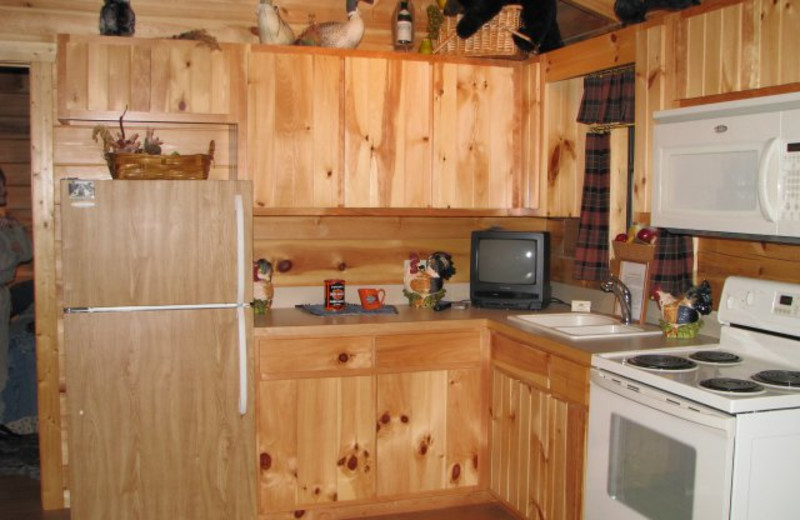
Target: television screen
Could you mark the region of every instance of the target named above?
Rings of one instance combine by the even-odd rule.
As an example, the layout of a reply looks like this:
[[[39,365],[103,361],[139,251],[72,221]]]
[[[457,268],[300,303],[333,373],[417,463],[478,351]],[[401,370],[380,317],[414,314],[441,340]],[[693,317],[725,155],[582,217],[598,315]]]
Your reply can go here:
[[[517,239],[488,238],[480,240],[478,263],[478,278],[481,282],[505,284],[535,284],[537,280],[536,274],[537,258],[536,242],[531,240]]]

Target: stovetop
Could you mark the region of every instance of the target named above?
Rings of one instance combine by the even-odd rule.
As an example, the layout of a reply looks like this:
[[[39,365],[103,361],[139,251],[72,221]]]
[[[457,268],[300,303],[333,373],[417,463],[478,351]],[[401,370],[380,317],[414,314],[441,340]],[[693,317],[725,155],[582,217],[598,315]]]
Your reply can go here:
[[[718,317],[722,325],[719,343],[715,345],[622,352],[594,355],[592,363],[595,367],[731,414],[791,408],[800,408],[800,285],[735,277],[727,279],[723,292]],[[789,386],[775,386],[770,381],[772,376],[777,376],[780,383],[788,383]],[[724,363],[704,360],[704,356],[694,359],[701,352]],[[655,362],[656,368],[647,367],[650,362]]]

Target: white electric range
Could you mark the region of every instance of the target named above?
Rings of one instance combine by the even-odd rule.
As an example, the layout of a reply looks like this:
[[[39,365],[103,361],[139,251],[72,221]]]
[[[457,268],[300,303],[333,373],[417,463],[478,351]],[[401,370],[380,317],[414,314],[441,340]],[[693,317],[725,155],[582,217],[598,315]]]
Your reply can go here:
[[[800,285],[737,277],[726,279],[717,317],[722,325],[719,344],[594,355],[592,365],[585,519],[641,520],[714,519],[798,519],[800,496],[796,489],[796,473],[800,465]]]

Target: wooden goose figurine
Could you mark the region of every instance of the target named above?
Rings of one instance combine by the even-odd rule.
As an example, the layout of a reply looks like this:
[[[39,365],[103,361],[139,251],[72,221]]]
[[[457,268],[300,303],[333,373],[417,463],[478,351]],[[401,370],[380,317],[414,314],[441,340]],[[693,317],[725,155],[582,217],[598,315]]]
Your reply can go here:
[[[301,45],[341,48],[356,48],[363,37],[364,29],[364,23],[357,8],[358,0],[346,0],[347,22],[326,22],[319,24],[312,24],[298,37],[295,43]]]
[[[289,45],[295,41],[295,34],[289,25],[280,17],[277,6],[274,6],[272,0],[261,0],[257,10],[257,14],[260,43],[267,44]]]

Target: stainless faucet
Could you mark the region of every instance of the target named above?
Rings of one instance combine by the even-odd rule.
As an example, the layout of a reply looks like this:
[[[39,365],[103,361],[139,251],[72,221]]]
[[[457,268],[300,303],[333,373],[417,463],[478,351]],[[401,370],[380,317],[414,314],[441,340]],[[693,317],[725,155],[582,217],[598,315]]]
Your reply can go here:
[[[601,283],[601,289],[605,292],[612,292],[616,297],[620,304],[621,312],[621,320],[623,324],[631,324],[632,319],[631,316],[631,293],[627,286],[617,277],[611,274],[609,278]]]

